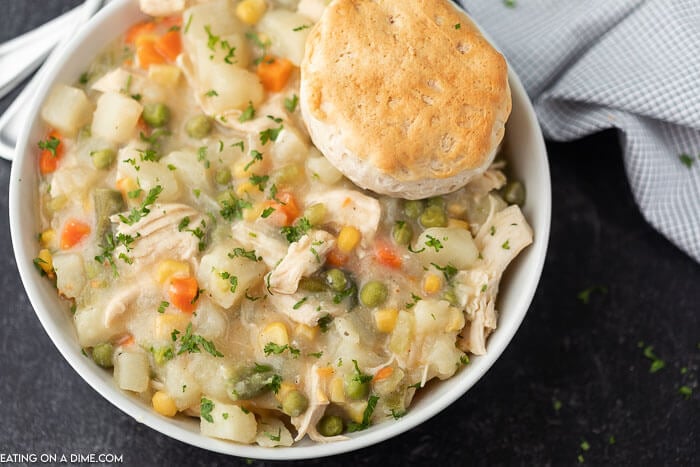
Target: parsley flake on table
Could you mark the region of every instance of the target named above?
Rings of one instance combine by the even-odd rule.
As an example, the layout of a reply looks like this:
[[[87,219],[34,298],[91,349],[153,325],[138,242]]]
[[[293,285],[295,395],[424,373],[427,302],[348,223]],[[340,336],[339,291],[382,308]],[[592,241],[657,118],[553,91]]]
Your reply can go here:
[[[653,351],[654,347],[652,346],[646,346],[643,350],[643,354],[647,359],[651,360],[651,364],[649,370],[650,373],[655,373],[664,368],[666,363],[656,355]]]
[[[684,386],[680,386],[678,391],[680,395],[682,395],[687,401],[692,395],[692,388],[686,385],[682,385]]]
[[[598,292],[602,294],[607,294],[608,288],[604,286],[596,285],[583,290],[577,294],[577,299],[585,305],[589,304],[590,300],[591,294]]]
[[[692,168],[692,167],[696,161],[693,157],[685,153],[679,155],[679,159],[688,169]]]

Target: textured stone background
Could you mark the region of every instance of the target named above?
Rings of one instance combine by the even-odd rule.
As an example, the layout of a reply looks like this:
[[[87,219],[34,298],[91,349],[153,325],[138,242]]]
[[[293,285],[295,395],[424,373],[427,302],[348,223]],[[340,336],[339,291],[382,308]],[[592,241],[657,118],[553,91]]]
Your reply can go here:
[[[610,132],[570,144],[549,143],[554,205],[550,248],[539,289],[523,326],[498,362],[471,391],[436,417],[416,429],[381,444],[357,452],[297,465],[576,465],[579,453],[590,465],[698,465],[700,461],[700,390],[697,385],[700,356],[700,267],[657,234],[644,221],[633,202],[624,175],[615,133]],[[65,363],[41,327],[28,302],[17,273],[9,236],[7,195],[11,163],[0,161],[0,325],[0,453],[75,453],[108,452],[123,454],[127,465],[232,464],[272,465],[214,454],[174,441],[129,418],[99,396]],[[0,0],[0,43],[35,26],[79,3],[75,0]],[[637,342],[651,343],[667,367],[650,375],[649,364]],[[577,299],[577,293],[593,285],[606,285],[608,294],[593,294],[587,306]],[[688,401],[677,392],[680,385],[689,385],[696,391]],[[0,102],[0,112],[9,105],[8,97]],[[580,447],[584,439],[591,447],[586,453]],[[556,411],[554,401],[562,403]]]

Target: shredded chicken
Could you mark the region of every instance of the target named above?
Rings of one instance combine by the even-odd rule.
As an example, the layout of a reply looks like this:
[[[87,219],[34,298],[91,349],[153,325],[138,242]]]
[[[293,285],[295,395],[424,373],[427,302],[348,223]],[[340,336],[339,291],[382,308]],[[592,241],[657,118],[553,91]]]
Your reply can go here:
[[[335,244],[335,238],[330,234],[322,230],[314,230],[297,241],[289,245],[287,253],[280,263],[269,274],[267,283],[271,292],[277,294],[292,294],[297,291],[299,280],[304,276],[309,276],[319,269],[325,263],[325,257]]]
[[[455,292],[465,311],[466,324],[458,344],[461,349],[479,355],[486,354],[486,338],[497,326],[497,313],[495,302],[501,277],[509,263],[527,246],[532,243],[533,233],[518,206],[513,205],[499,212],[491,212],[487,220],[480,229],[475,239],[477,246],[481,252],[483,259],[475,269],[468,271],[461,271],[454,277]]]
[[[307,383],[307,396],[309,400],[309,406],[303,414],[296,417],[292,417],[291,421],[297,430],[297,435],[294,441],[300,441],[307,433],[313,441],[320,442],[331,442],[349,439],[344,436],[338,436],[326,437],[322,435],[317,431],[316,426],[324,414],[327,407],[330,402],[323,389],[325,381],[323,381],[317,370],[320,367],[315,363],[307,370],[307,374],[305,380]]]
[[[115,319],[124,313],[132,302],[134,302],[140,295],[142,291],[142,286],[137,283],[132,283],[131,285],[125,288],[118,288],[119,292],[114,295],[105,307],[104,316],[104,321],[105,327],[110,327]]]
[[[232,228],[233,238],[240,243],[246,248],[255,250],[256,254],[261,257],[263,262],[271,269],[275,267],[287,254],[287,247],[281,238],[272,231],[270,227],[265,224],[260,222],[253,224],[238,222]]]
[[[372,240],[377,230],[381,215],[381,209],[378,200],[355,190],[345,189],[330,189],[332,190],[310,192],[305,201],[307,205],[322,203],[327,207],[326,221],[337,226],[353,226],[361,232],[363,246]]]
[[[493,190],[497,190],[504,186],[506,182],[506,178],[502,171],[493,168],[493,166],[476,178],[471,180],[465,188],[465,190],[471,194],[481,196],[487,195]]]
[[[328,301],[322,301],[312,295],[308,295],[297,292],[293,294],[272,294],[268,295],[267,301],[277,312],[287,316],[295,322],[309,326],[317,326],[319,319],[326,315],[336,316],[347,310],[344,307]]]

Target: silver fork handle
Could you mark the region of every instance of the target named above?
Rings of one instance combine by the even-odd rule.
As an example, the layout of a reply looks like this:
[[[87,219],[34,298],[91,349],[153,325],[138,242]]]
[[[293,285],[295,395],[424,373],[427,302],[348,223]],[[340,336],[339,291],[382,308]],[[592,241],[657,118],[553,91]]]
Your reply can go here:
[[[71,23],[64,23],[63,35],[56,37],[57,44],[53,51],[48,57],[47,61],[39,70],[15,99],[0,118],[0,158],[12,161],[14,156],[16,144],[20,128],[27,120],[27,104],[34,94],[37,87],[49,64],[56,60],[60,51],[68,40],[74,36],[75,31],[95,13],[99,10],[103,2],[102,0],[86,0],[84,4],[34,31],[26,34],[28,36],[58,20],[65,21],[65,15],[71,15],[67,17]],[[20,37],[2,45],[5,49],[16,53],[32,42],[26,42],[24,35]]]

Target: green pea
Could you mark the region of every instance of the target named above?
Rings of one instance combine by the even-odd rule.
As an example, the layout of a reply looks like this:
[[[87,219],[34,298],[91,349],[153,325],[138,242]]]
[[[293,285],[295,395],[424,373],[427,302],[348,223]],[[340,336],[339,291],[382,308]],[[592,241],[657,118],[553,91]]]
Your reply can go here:
[[[281,185],[294,185],[298,181],[302,174],[301,167],[297,164],[290,164],[280,168],[273,176],[274,183]]]
[[[285,396],[282,405],[282,409],[284,413],[292,417],[298,416],[305,412],[308,407],[308,399],[304,394],[297,390],[292,390]]]
[[[226,168],[222,168],[216,171],[215,178],[217,184],[224,185],[228,184],[231,180],[232,176],[230,170]]]
[[[429,198],[426,203],[427,207],[439,207],[440,209],[444,209],[445,207],[445,199],[442,197],[432,197],[434,198]]]
[[[526,193],[524,185],[519,181],[510,181],[502,190],[502,195],[505,201],[510,204],[515,204],[521,206],[525,203]]]
[[[370,387],[368,382],[362,382],[355,376],[347,376],[346,379],[346,393],[349,398],[356,400],[364,399],[368,396]]]
[[[348,281],[345,273],[339,269],[331,269],[326,272],[326,282],[332,290],[336,292],[340,292],[344,291],[347,285]]]
[[[109,368],[113,366],[112,356],[113,354],[113,345],[110,343],[103,343],[95,346],[92,351],[92,357],[96,364],[104,368]]]
[[[326,283],[320,279],[312,277],[302,277],[299,281],[299,288],[306,291],[313,292],[321,292],[326,290]]]
[[[370,281],[363,286],[360,292],[360,300],[362,304],[368,307],[375,307],[380,305],[387,299],[388,291],[386,285],[378,281]]]
[[[94,166],[98,169],[106,169],[110,167],[113,163],[116,157],[116,154],[114,150],[110,148],[107,148],[99,150],[93,151],[90,154]]]
[[[170,109],[165,104],[159,103],[149,103],[144,105],[142,115],[143,121],[151,127],[156,128],[166,126],[170,119]]]
[[[413,231],[410,225],[403,221],[397,221],[394,225],[392,231],[392,235],[395,242],[399,245],[408,245],[412,238]]]
[[[314,226],[322,224],[325,218],[326,212],[326,208],[325,204],[321,203],[317,203],[307,207],[304,211],[303,216],[309,221],[312,226]]]
[[[338,416],[330,415],[326,415],[321,419],[317,425],[317,429],[319,433],[323,436],[328,437],[340,435],[344,429],[344,424],[342,418]]]
[[[407,200],[404,204],[404,214],[411,219],[415,219],[419,217],[423,212],[424,208],[424,204],[422,200]]]
[[[426,228],[433,227],[445,227],[447,224],[447,218],[445,213],[443,209],[437,206],[431,206],[426,208],[424,212],[420,216],[419,220],[422,226]]]
[[[185,126],[186,133],[192,138],[201,139],[207,136],[211,132],[212,128],[212,123],[210,118],[203,114],[199,114],[192,117],[188,120]]]

